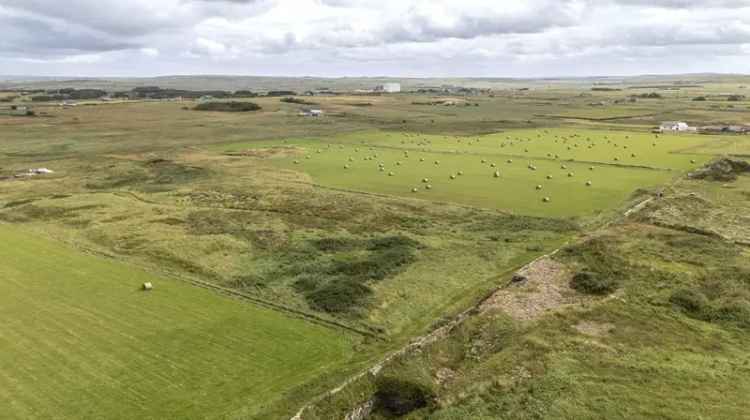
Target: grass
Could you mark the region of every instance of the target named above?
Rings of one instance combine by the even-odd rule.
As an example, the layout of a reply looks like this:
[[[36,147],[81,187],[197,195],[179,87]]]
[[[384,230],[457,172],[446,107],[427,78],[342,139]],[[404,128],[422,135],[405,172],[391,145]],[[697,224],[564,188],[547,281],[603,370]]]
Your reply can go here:
[[[530,82],[531,91],[518,92],[510,82],[491,96],[409,95],[315,97],[326,117],[311,119],[297,116],[304,104],[282,102],[279,98],[252,98],[263,109],[246,113],[193,112],[194,102],[88,104],[68,109],[37,104],[38,119],[1,116],[0,220],[17,226],[2,225],[2,262],[0,309],[9,326],[0,333],[0,407],[12,407],[11,417],[110,418],[286,418],[311,396],[337,385],[340,378],[457,314],[506,281],[518,267],[563,245],[581,231],[608,222],[616,210],[658,187],[665,193],[628,222],[675,224],[676,234],[619,227],[601,241],[557,255],[576,272],[592,273],[595,281],[582,287],[615,295],[586,295],[582,304],[529,328],[495,312],[473,318],[417,361],[404,361],[386,372],[390,377],[428,386],[442,366],[450,369],[447,383],[434,387],[439,402],[417,410],[413,416],[431,413],[438,418],[547,418],[688,417],[694,413],[731,418],[741,411],[744,392],[744,285],[734,277],[712,275],[719,266],[742,268],[747,254],[718,237],[686,233],[693,227],[738,241],[748,241],[747,176],[727,184],[680,179],[681,175],[722,153],[742,154],[748,144],[744,137],[650,134],[661,120],[687,120],[691,125],[742,122],[744,107],[730,109],[720,102],[692,103],[692,96],[736,90],[736,83],[662,92],[664,99],[592,108],[588,103],[625,98],[629,90],[578,95],[582,87]],[[208,281],[266,301],[380,333],[387,341],[362,340],[174,281],[171,277]],[[32,167],[51,167],[55,174],[14,181],[11,176]],[[607,326],[602,337],[583,335],[575,326],[582,322]],[[681,385],[705,378],[710,380],[697,400]],[[355,404],[377,387],[344,391]],[[442,100],[468,101],[472,106],[413,105]],[[671,298],[680,289],[701,294],[695,299]],[[136,290],[147,279],[157,286],[151,295]],[[659,400],[668,391],[682,406]],[[733,287],[718,287],[715,282],[726,277]],[[110,259],[88,256],[79,250],[91,250]],[[332,418],[333,411],[322,410],[317,418]],[[699,302],[692,313],[680,305]],[[617,276],[616,288],[604,281]]]
[[[579,217],[605,213],[620,205],[638,188],[647,188],[668,182],[678,174],[707,161],[710,156],[678,154],[683,148],[706,142],[705,138],[694,136],[656,136],[649,134],[587,130],[552,129],[511,131],[500,134],[476,137],[433,136],[412,134],[365,133],[324,140],[287,139],[283,146],[297,148],[298,154],[270,160],[277,166],[291,170],[304,171],[317,184],[344,189],[370,192],[504,210],[520,214],[557,217]],[[263,148],[271,144],[256,143],[219,146],[224,150],[240,150],[244,147]]]
[[[271,408],[284,395],[311,381],[320,375],[345,364],[352,355],[353,338],[340,331],[332,330],[173,280],[156,277],[113,261],[79,253],[6,224],[0,224],[2,264],[0,268],[0,315],[4,320],[0,341],[0,405],[7,418],[100,418],[105,412],[107,418],[268,418],[260,413]],[[147,280],[155,285],[154,292],[146,293],[138,289]]]

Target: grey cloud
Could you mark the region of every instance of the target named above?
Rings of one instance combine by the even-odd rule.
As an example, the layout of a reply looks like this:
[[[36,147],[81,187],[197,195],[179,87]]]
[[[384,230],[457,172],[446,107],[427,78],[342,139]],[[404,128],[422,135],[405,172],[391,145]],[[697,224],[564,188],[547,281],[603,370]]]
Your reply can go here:
[[[615,3],[631,6],[668,8],[681,9],[714,8],[739,8],[750,7],[750,0],[615,0]]]
[[[80,28],[74,28],[61,24],[55,24],[37,19],[25,17],[9,17],[0,15],[0,27],[3,27],[3,35],[0,39],[0,51],[22,53],[29,55],[94,53],[135,48],[140,47],[137,43],[122,41]]]

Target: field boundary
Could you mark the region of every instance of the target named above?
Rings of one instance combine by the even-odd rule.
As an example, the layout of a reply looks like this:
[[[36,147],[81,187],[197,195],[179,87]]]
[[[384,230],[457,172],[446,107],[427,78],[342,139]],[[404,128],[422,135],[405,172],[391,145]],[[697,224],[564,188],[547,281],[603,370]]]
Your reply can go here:
[[[358,328],[333,320],[277,303],[268,301],[251,295],[228,288],[207,281],[181,275],[170,270],[159,269],[143,264],[128,260],[122,260],[115,255],[102,252],[55,238],[49,238],[84,253],[102,258],[113,259],[125,265],[137,268],[155,276],[163,276],[169,279],[183,282],[214,291],[218,293],[250,302],[263,307],[281,312],[299,319],[303,319],[309,322],[335,329],[341,329],[385,342],[387,339],[381,335],[374,332]],[[19,225],[9,224],[14,226]]]

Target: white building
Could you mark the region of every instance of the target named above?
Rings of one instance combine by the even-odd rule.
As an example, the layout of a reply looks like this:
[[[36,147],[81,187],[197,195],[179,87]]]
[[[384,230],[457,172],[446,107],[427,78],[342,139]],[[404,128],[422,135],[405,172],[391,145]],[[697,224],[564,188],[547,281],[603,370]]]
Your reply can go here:
[[[674,121],[667,122],[663,122],[660,126],[660,131],[690,131],[694,128],[689,127],[687,123]]]
[[[387,84],[379,85],[377,86],[374,91],[376,92],[393,93],[397,93],[401,92],[401,87],[400,83],[385,83]]]
[[[319,109],[311,109],[309,110],[305,110],[300,113],[301,116],[312,117],[320,117],[323,115],[323,111]]]

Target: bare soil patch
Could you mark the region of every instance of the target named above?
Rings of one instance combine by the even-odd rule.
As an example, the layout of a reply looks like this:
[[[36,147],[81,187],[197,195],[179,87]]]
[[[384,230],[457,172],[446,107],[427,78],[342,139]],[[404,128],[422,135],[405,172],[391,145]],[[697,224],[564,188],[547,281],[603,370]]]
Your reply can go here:
[[[516,320],[523,321],[533,321],[560,307],[581,300],[569,286],[572,273],[566,266],[546,256],[531,263],[520,270],[514,277],[514,282],[499,290],[482,305],[480,310],[500,309]]]

